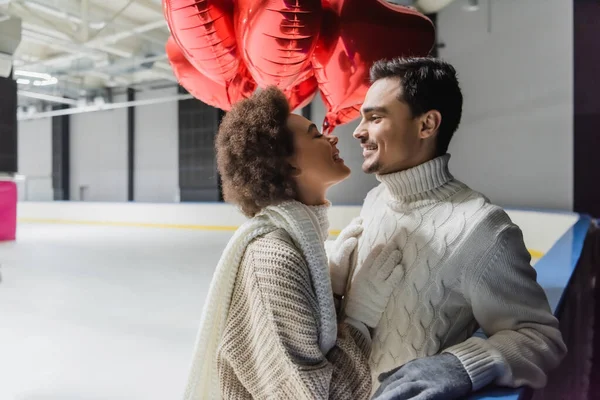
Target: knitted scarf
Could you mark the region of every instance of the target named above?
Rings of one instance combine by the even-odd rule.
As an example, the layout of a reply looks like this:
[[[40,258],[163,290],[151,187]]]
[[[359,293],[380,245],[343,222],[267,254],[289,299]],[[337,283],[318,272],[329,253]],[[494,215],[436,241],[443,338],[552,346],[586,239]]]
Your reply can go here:
[[[217,365],[217,350],[224,331],[237,273],[247,246],[256,238],[278,229],[284,229],[301,251],[308,265],[319,308],[319,345],[325,355],[335,345],[337,334],[337,324],[327,260],[323,243],[327,237],[327,226],[310,207],[296,201],[289,201],[278,205],[266,207],[256,216],[245,222],[235,233],[228,243],[216,268],[203,309],[200,326],[196,342],[189,379],[184,397],[185,400],[195,400],[220,399]]]

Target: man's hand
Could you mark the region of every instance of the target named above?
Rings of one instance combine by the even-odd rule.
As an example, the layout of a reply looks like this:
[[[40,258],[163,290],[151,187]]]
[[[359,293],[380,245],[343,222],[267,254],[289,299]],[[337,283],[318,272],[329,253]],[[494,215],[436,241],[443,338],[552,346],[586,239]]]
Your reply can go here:
[[[344,295],[347,283],[350,266],[350,258],[358,243],[358,238],[363,231],[362,222],[362,218],[356,217],[350,223],[332,243],[326,245],[328,255],[330,272],[332,284],[333,293],[339,295]]]
[[[416,359],[400,367],[379,376],[380,386],[372,400],[452,400],[461,398],[471,393],[472,385],[469,375],[457,357],[449,353],[444,353],[439,355]]]

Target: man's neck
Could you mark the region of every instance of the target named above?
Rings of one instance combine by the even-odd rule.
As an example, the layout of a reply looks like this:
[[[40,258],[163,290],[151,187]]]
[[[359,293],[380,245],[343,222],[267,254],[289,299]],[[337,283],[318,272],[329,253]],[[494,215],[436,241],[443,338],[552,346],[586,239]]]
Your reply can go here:
[[[415,167],[403,170],[398,172],[382,175],[377,175],[377,179],[384,184],[394,199],[401,201],[412,201],[410,199],[421,198],[452,181],[453,178],[448,169],[448,162],[451,156],[447,154],[443,156],[435,158],[427,162],[420,164]]]
[[[379,175],[385,175],[402,172],[408,170],[415,168],[423,164],[426,164],[438,157],[434,154],[425,154],[427,155],[414,157],[399,164],[390,166],[390,167],[377,173]]]

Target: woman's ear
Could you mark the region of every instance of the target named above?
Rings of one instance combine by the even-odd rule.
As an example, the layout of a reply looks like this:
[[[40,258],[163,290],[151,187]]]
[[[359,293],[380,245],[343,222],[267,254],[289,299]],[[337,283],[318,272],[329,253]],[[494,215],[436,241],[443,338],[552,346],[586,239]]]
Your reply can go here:
[[[288,159],[288,162],[291,168],[292,172],[292,176],[295,177],[299,176],[301,174],[301,170],[297,165],[295,158],[291,157],[293,158]]]

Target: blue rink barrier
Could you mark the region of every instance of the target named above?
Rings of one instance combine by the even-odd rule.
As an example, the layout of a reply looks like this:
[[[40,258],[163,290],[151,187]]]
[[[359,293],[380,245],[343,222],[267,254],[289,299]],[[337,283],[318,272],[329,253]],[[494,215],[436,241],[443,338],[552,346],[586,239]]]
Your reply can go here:
[[[580,263],[585,241],[593,221],[587,216],[580,216],[578,220],[535,265],[538,281],[545,291],[554,314],[559,318],[561,331],[569,352],[562,364],[550,374],[546,388],[535,391],[523,388],[516,389],[489,387],[468,397],[469,400],[518,400],[531,399],[535,400],[548,399],[587,399],[588,382],[591,366],[594,314],[594,285],[598,267],[587,263]]]

